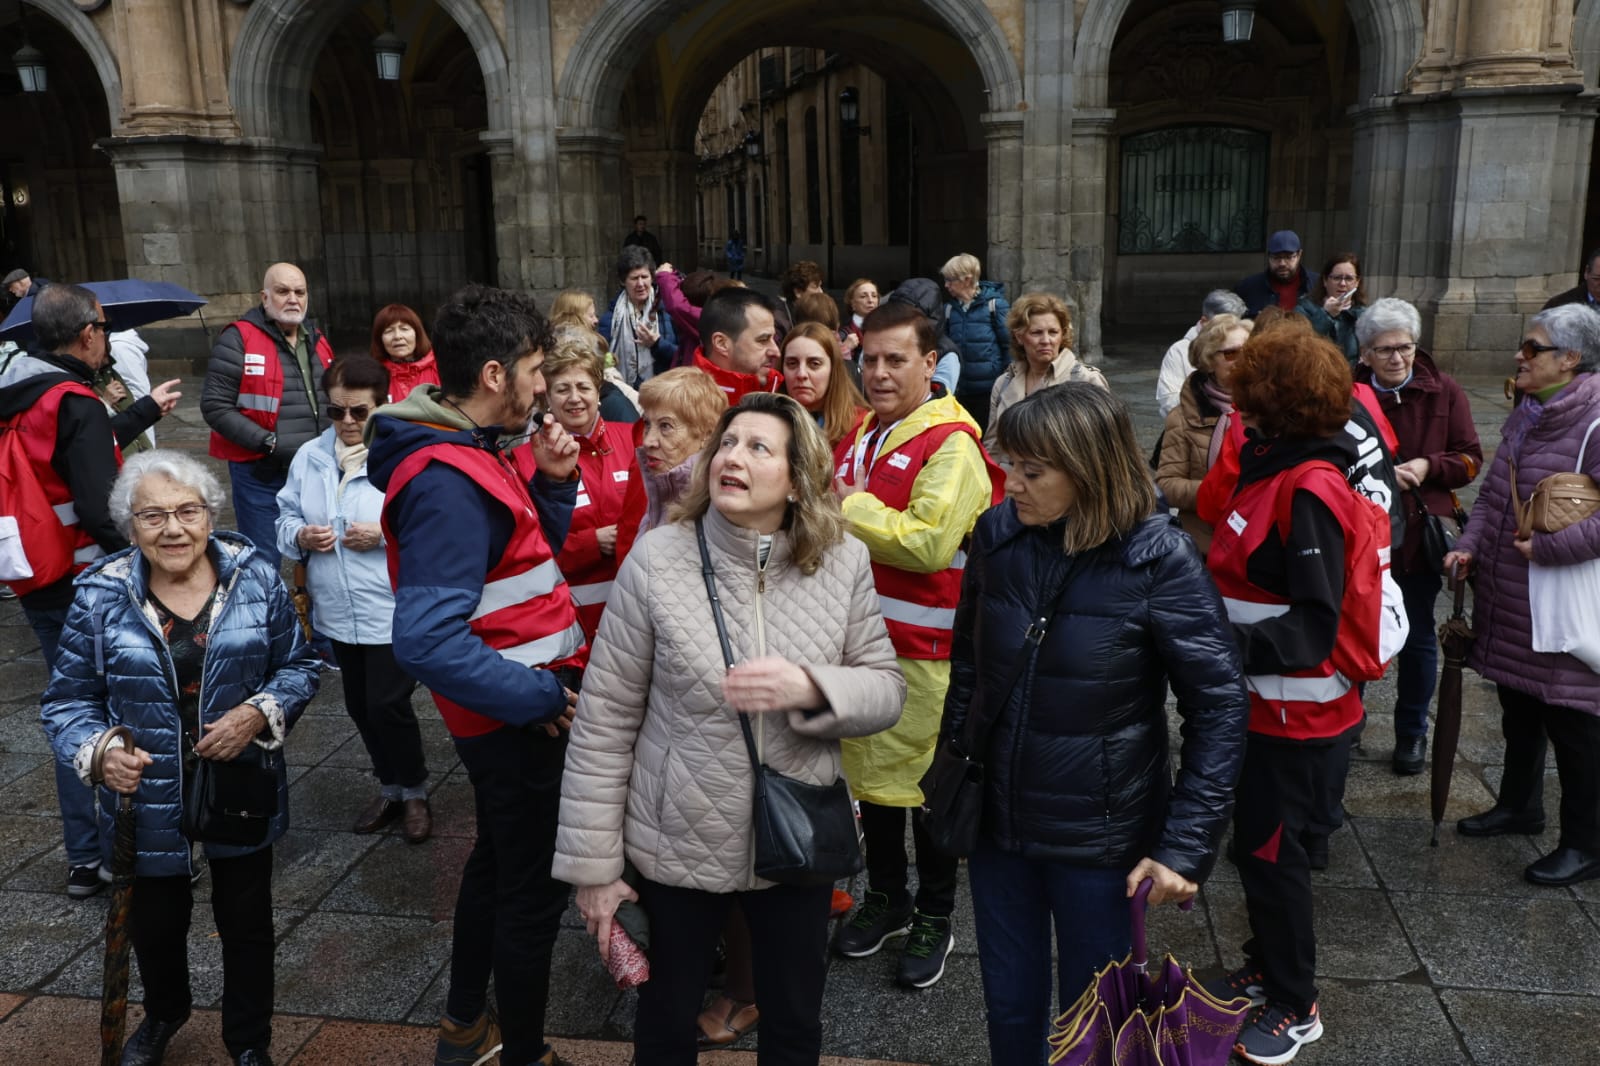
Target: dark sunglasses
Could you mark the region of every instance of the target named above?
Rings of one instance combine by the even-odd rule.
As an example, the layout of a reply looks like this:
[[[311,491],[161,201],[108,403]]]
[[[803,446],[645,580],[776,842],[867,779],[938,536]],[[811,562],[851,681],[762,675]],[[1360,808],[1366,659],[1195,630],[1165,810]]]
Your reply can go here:
[[[329,403],[326,408],[331,421],[336,422],[343,421],[348,414],[354,422],[360,423],[366,420],[372,411],[372,405],[364,404],[345,406]]]
[[[1530,339],[1524,342],[1518,347],[1524,358],[1530,361],[1545,353],[1562,351],[1559,345],[1540,345]]]

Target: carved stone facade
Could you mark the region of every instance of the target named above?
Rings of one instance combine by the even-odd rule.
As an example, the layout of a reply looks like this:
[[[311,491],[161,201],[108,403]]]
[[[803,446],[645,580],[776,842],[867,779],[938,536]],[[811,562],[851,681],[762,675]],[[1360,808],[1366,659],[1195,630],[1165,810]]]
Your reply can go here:
[[[1298,228],[1312,260],[1345,247],[1361,253],[1369,291],[1411,298],[1426,314],[1429,345],[1448,359],[1505,359],[1526,314],[1572,282],[1585,240],[1600,237],[1592,201],[1600,0],[1481,0],[1293,0],[1257,6],[1254,40],[1224,46],[1210,0],[488,0],[0,0],[0,48],[15,52],[23,33],[46,54],[53,81],[45,98],[15,92],[1,116],[5,254],[52,278],[130,273],[178,281],[212,298],[207,318],[224,318],[253,302],[263,267],[280,258],[307,266],[318,311],[342,336],[359,339],[377,306],[396,298],[430,308],[457,282],[474,277],[545,294],[567,286],[610,291],[610,264],[631,215],[642,212],[681,265],[717,257],[732,214],[758,237],[749,269],[833,254],[836,283],[859,270],[888,281],[970,249],[1015,293],[1033,287],[1064,292],[1076,309],[1081,348],[1096,351],[1105,325],[1187,320],[1205,290],[1261,267],[1260,251],[1212,251],[1195,235],[1151,253],[1122,237],[1134,219],[1123,158],[1126,139],[1168,128],[1219,126],[1267,135],[1264,197],[1252,226]],[[696,137],[707,102],[742,63],[755,98],[727,99],[710,132],[757,131],[763,148],[758,162]],[[852,146],[860,175],[859,234],[839,174],[838,92],[855,86],[870,135]],[[407,50],[399,83],[378,83],[369,47],[391,13]],[[759,58],[796,52],[819,57],[797,84],[786,61],[782,93],[763,98]],[[827,204],[817,242],[804,126],[815,114]],[[1215,162],[1150,185],[1158,192],[1221,187]],[[887,220],[913,202],[908,239],[892,240]]]

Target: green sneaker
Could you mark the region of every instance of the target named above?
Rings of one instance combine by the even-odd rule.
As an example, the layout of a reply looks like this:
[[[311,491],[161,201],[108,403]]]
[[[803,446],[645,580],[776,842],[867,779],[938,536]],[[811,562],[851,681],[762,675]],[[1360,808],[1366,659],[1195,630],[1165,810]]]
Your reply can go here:
[[[909,901],[901,907],[891,907],[887,894],[868,891],[864,900],[850,920],[839,930],[834,942],[834,950],[843,957],[862,958],[876,954],[889,939],[907,936],[911,930],[912,906]]]

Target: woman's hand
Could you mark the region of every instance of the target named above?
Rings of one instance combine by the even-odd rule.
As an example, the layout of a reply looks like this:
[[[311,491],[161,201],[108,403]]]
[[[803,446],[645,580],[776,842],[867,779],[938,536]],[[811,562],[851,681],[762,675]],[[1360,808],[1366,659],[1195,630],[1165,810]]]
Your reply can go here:
[[[1533,558],[1533,551],[1530,533],[1529,537],[1517,537],[1513,542],[1514,546],[1521,554],[1525,559],[1531,562]]]
[[[1473,562],[1473,556],[1468,552],[1456,550],[1448,553],[1442,560],[1442,572],[1449,577],[1463,579],[1471,573]]]
[[[853,356],[860,343],[860,339],[853,330],[848,330],[840,340],[840,346],[843,356],[849,358]]]
[[[1141,860],[1129,874],[1126,881],[1126,894],[1128,898],[1134,897],[1140,884],[1147,878],[1153,880],[1154,884],[1147,903],[1152,906],[1170,902],[1182,903],[1194,898],[1200,887],[1154,859],[1148,857]]]
[[[620,878],[608,884],[579,887],[577,893],[578,908],[586,923],[587,932],[596,937],[600,955],[603,961],[608,961],[609,956],[611,924],[616,911],[622,900],[638,901],[638,894]]]
[[[820,708],[824,702],[823,695],[807,673],[796,665],[778,656],[766,656],[738,664],[725,676],[722,686],[724,696],[736,710],[745,713],[759,713]]]
[[[1430,462],[1425,458],[1418,458],[1394,465],[1397,479],[1401,488],[1408,489],[1419,487],[1427,477],[1431,468]]]
[[[265,714],[252,704],[244,703],[231,709],[219,719],[203,725],[204,734],[195,746],[194,751],[199,757],[221,761],[230,761],[240,754],[268,723]]]
[[[323,552],[332,551],[335,546],[336,538],[333,528],[329,526],[306,525],[302,527],[296,536],[296,543],[302,548],[310,551]]]
[[[1330,296],[1324,301],[1323,308],[1330,318],[1337,318],[1349,306],[1346,296]]]
[[[345,547],[351,550],[364,552],[378,548],[382,543],[382,535],[381,526],[377,523],[347,523],[346,532],[342,542]]]
[[[660,340],[660,332],[649,323],[645,321],[639,321],[635,331],[636,342],[642,347],[651,348]]]
[[[137,791],[144,767],[151,765],[152,759],[148,753],[136,747],[132,751],[113,747],[105,751],[102,761],[102,773],[104,784],[117,793],[131,795]]]
[[[613,556],[616,550],[617,536],[617,525],[614,523],[607,526],[601,527],[596,530],[596,536],[598,549],[603,556]]]

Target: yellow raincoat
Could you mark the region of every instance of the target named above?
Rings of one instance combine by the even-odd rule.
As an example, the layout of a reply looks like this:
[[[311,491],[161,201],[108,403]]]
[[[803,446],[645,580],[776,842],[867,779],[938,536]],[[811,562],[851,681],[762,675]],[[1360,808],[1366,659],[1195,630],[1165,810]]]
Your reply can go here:
[[[935,573],[948,568],[981,514],[990,506],[991,482],[981,449],[974,437],[959,432],[949,436],[915,478],[910,506],[904,511],[889,508],[868,492],[855,493],[842,501],[843,512],[855,536],[865,543],[873,561],[916,573]],[[919,782],[932,761],[949,681],[949,661],[897,658],[908,685],[906,704],[898,724],[883,733],[841,740],[844,772],[857,799],[884,806],[915,807],[923,802]],[[930,428],[952,422],[978,426],[954,398],[946,396],[922,404],[889,433],[879,452],[886,453]],[[876,425],[876,416],[869,416],[858,429],[858,441]]]

